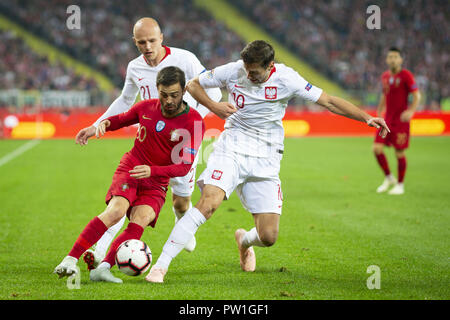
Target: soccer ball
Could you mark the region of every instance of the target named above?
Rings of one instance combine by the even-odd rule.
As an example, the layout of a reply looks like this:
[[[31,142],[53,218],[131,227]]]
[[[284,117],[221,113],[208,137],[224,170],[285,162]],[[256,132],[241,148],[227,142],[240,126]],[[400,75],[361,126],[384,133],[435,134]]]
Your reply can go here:
[[[152,263],[152,254],[150,249],[147,244],[140,240],[134,239],[123,241],[123,243],[118,247],[116,254],[115,260],[118,267],[120,271],[127,275],[132,276],[137,276],[147,271]]]

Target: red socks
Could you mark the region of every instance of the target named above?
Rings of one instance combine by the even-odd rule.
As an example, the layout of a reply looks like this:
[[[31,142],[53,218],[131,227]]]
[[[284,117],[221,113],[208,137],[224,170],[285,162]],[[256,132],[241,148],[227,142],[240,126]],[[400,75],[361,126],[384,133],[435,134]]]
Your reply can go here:
[[[73,257],[79,259],[82,254],[98,241],[107,230],[108,229],[104,223],[97,217],[91,220],[81,233],[75,243],[68,255]]]
[[[127,240],[134,239],[140,240],[144,230],[140,225],[130,222],[125,230],[113,241],[103,262],[106,262],[113,266],[115,265],[115,257],[117,249],[123,242]]]
[[[384,153],[380,153],[382,154],[375,154],[375,156],[379,164],[386,176],[390,174],[390,171],[386,157]]]
[[[406,162],[406,157],[402,157],[404,158],[398,158],[398,183],[403,183],[404,178],[406,170],[407,163]]]

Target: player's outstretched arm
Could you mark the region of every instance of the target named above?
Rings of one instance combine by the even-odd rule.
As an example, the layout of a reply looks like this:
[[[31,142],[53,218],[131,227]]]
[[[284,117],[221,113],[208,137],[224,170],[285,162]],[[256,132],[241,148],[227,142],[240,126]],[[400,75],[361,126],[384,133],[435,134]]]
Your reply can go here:
[[[199,78],[197,77],[188,82],[186,86],[188,91],[194,99],[198,101],[202,105],[206,107],[212,112],[222,119],[225,119],[237,111],[235,107],[231,104],[227,102],[217,102],[211,99],[206,92],[204,88],[200,85]]]
[[[385,137],[390,130],[385,122],[383,118],[377,117],[373,117],[354,105],[348,101],[344,99],[337,97],[328,95],[326,92],[322,92],[322,93],[317,102],[320,105],[326,108],[330,111],[337,114],[344,116],[348,118],[367,123],[370,127],[381,128],[380,132],[380,136]]]

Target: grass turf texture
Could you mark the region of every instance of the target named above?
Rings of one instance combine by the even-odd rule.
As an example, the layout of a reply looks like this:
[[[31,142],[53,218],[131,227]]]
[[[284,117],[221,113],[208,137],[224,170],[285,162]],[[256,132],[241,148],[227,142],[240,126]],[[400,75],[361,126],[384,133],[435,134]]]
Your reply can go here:
[[[450,137],[413,138],[408,153],[408,169],[405,184],[406,194],[400,197],[374,193],[383,178],[371,151],[372,137],[357,138],[318,138],[286,139],[281,174],[284,202],[278,241],[272,248],[255,248],[258,269],[253,273],[245,273],[240,270],[234,232],[238,227],[253,228],[252,216],[242,208],[236,194],[232,196],[197,233],[197,247],[193,253],[182,252],[172,263],[163,285],[148,284],[141,277],[127,277],[114,268],[113,273],[125,281],[122,285],[90,282],[84,263],[80,260],[81,278],[80,290],[68,290],[65,279],[58,279],[53,270],[70,249],[87,222],[104,209],[104,197],[121,156],[132,147],[132,140],[91,140],[88,146],[80,147],[71,140],[45,140],[0,168],[0,299],[244,299],[450,299],[449,278],[450,172],[448,168],[450,156]],[[174,224],[174,216],[171,210],[171,196],[170,191],[155,229],[147,228],[142,238],[151,248],[155,262]],[[366,285],[369,265],[378,265],[381,271],[381,289],[369,290]],[[0,158],[26,142],[7,140],[0,142]],[[396,174],[396,164],[392,149],[386,149],[391,169]],[[194,203],[200,197],[197,187],[193,197]],[[198,166],[197,177],[205,167],[204,163]]]

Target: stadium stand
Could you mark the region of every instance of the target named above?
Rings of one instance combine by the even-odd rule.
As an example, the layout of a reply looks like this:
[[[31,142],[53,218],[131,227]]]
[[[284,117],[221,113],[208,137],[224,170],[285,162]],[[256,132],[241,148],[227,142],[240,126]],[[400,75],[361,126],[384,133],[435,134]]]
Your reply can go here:
[[[239,9],[320,72],[341,85],[363,101],[365,105],[376,105],[380,94],[379,76],[385,69],[384,57],[387,48],[394,44],[406,52],[405,66],[413,71],[420,87],[425,94],[424,105],[432,109],[438,109],[443,99],[449,96],[449,53],[444,49],[448,47],[448,20],[445,13],[438,8],[446,5],[446,1],[417,1],[413,7],[403,0],[393,1],[381,8],[382,18],[382,31],[365,29],[366,9],[370,2],[365,0],[335,0],[328,2],[309,0],[300,1],[278,0],[229,0]],[[130,39],[133,23],[142,16],[153,16],[159,20],[165,36],[165,44],[190,50],[196,53],[207,69],[239,58],[239,52],[245,44],[238,36],[195,5],[193,1],[171,0],[128,1],[122,2],[81,0],[76,3],[81,9],[81,30],[68,30],[66,26],[66,9],[74,1],[62,0],[56,2],[41,0],[12,0],[0,3],[0,12],[51,44],[106,75],[116,86],[116,92],[111,94],[111,100],[123,84],[127,63],[139,54]],[[89,90],[96,87],[95,81],[78,75],[61,65],[51,65],[42,58],[27,50],[7,33],[2,33],[1,37],[12,44],[2,43],[3,50],[11,45],[19,54],[8,54],[8,61],[1,64],[0,88],[39,89],[57,89],[64,90],[68,87]],[[16,62],[23,59],[36,66],[27,71],[32,77],[23,77],[23,63]]]
[[[447,49],[449,42],[448,34],[449,26],[448,12],[441,9],[449,6],[447,1],[415,1],[413,5],[403,0],[390,1],[381,6],[381,30],[369,30],[366,26],[366,9],[374,1],[358,0],[340,0],[326,1],[304,0],[300,1],[258,0],[232,0],[230,1],[251,19],[262,26],[270,33],[292,50],[307,60],[319,71],[338,82],[358,96],[368,105],[376,105],[381,90],[379,80],[381,73],[386,69],[384,60],[387,49],[391,46],[396,46],[403,50],[406,58],[404,66],[414,73],[419,86],[425,95],[424,105],[437,110],[442,100],[450,95],[449,72],[450,55]]]
[[[187,49],[195,53],[206,67],[212,67],[239,58],[239,52],[244,44],[237,36],[229,31],[202,11],[194,7],[191,1],[167,1],[163,0],[149,1],[139,1],[133,0],[122,2],[81,0],[76,3],[81,9],[81,30],[68,30],[66,26],[66,20],[68,16],[65,9],[74,2],[70,0],[59,0],[56,7],[51,1],[40,0],[32,1],[13,0],[0,4],[0,9],[8,15],[23,25],[27,25],[29,30],[69,53],[76,58],[96,68],[110,77],[117,87],[121,87],[124,79],[128,62],[139,55],[131,39],[133,25],[135,21],[144,16],[157,17],[165,36],[165,44],[171,46]],[[169,6],[171,10],[165,10]]]
[[[47,57],[42,57],[35,53],[20,39],[12,32],[4,32],[3,30],[0,34],[0,55],[2,58],[0,61],[0,87],[3,89],[11,89],[20,88],[26,90],[34,89],[38,88],[42,90],[92,90],[98,87],[94,80],[76,74],[70,69],[59,63],[53,65],[49,62]]]

